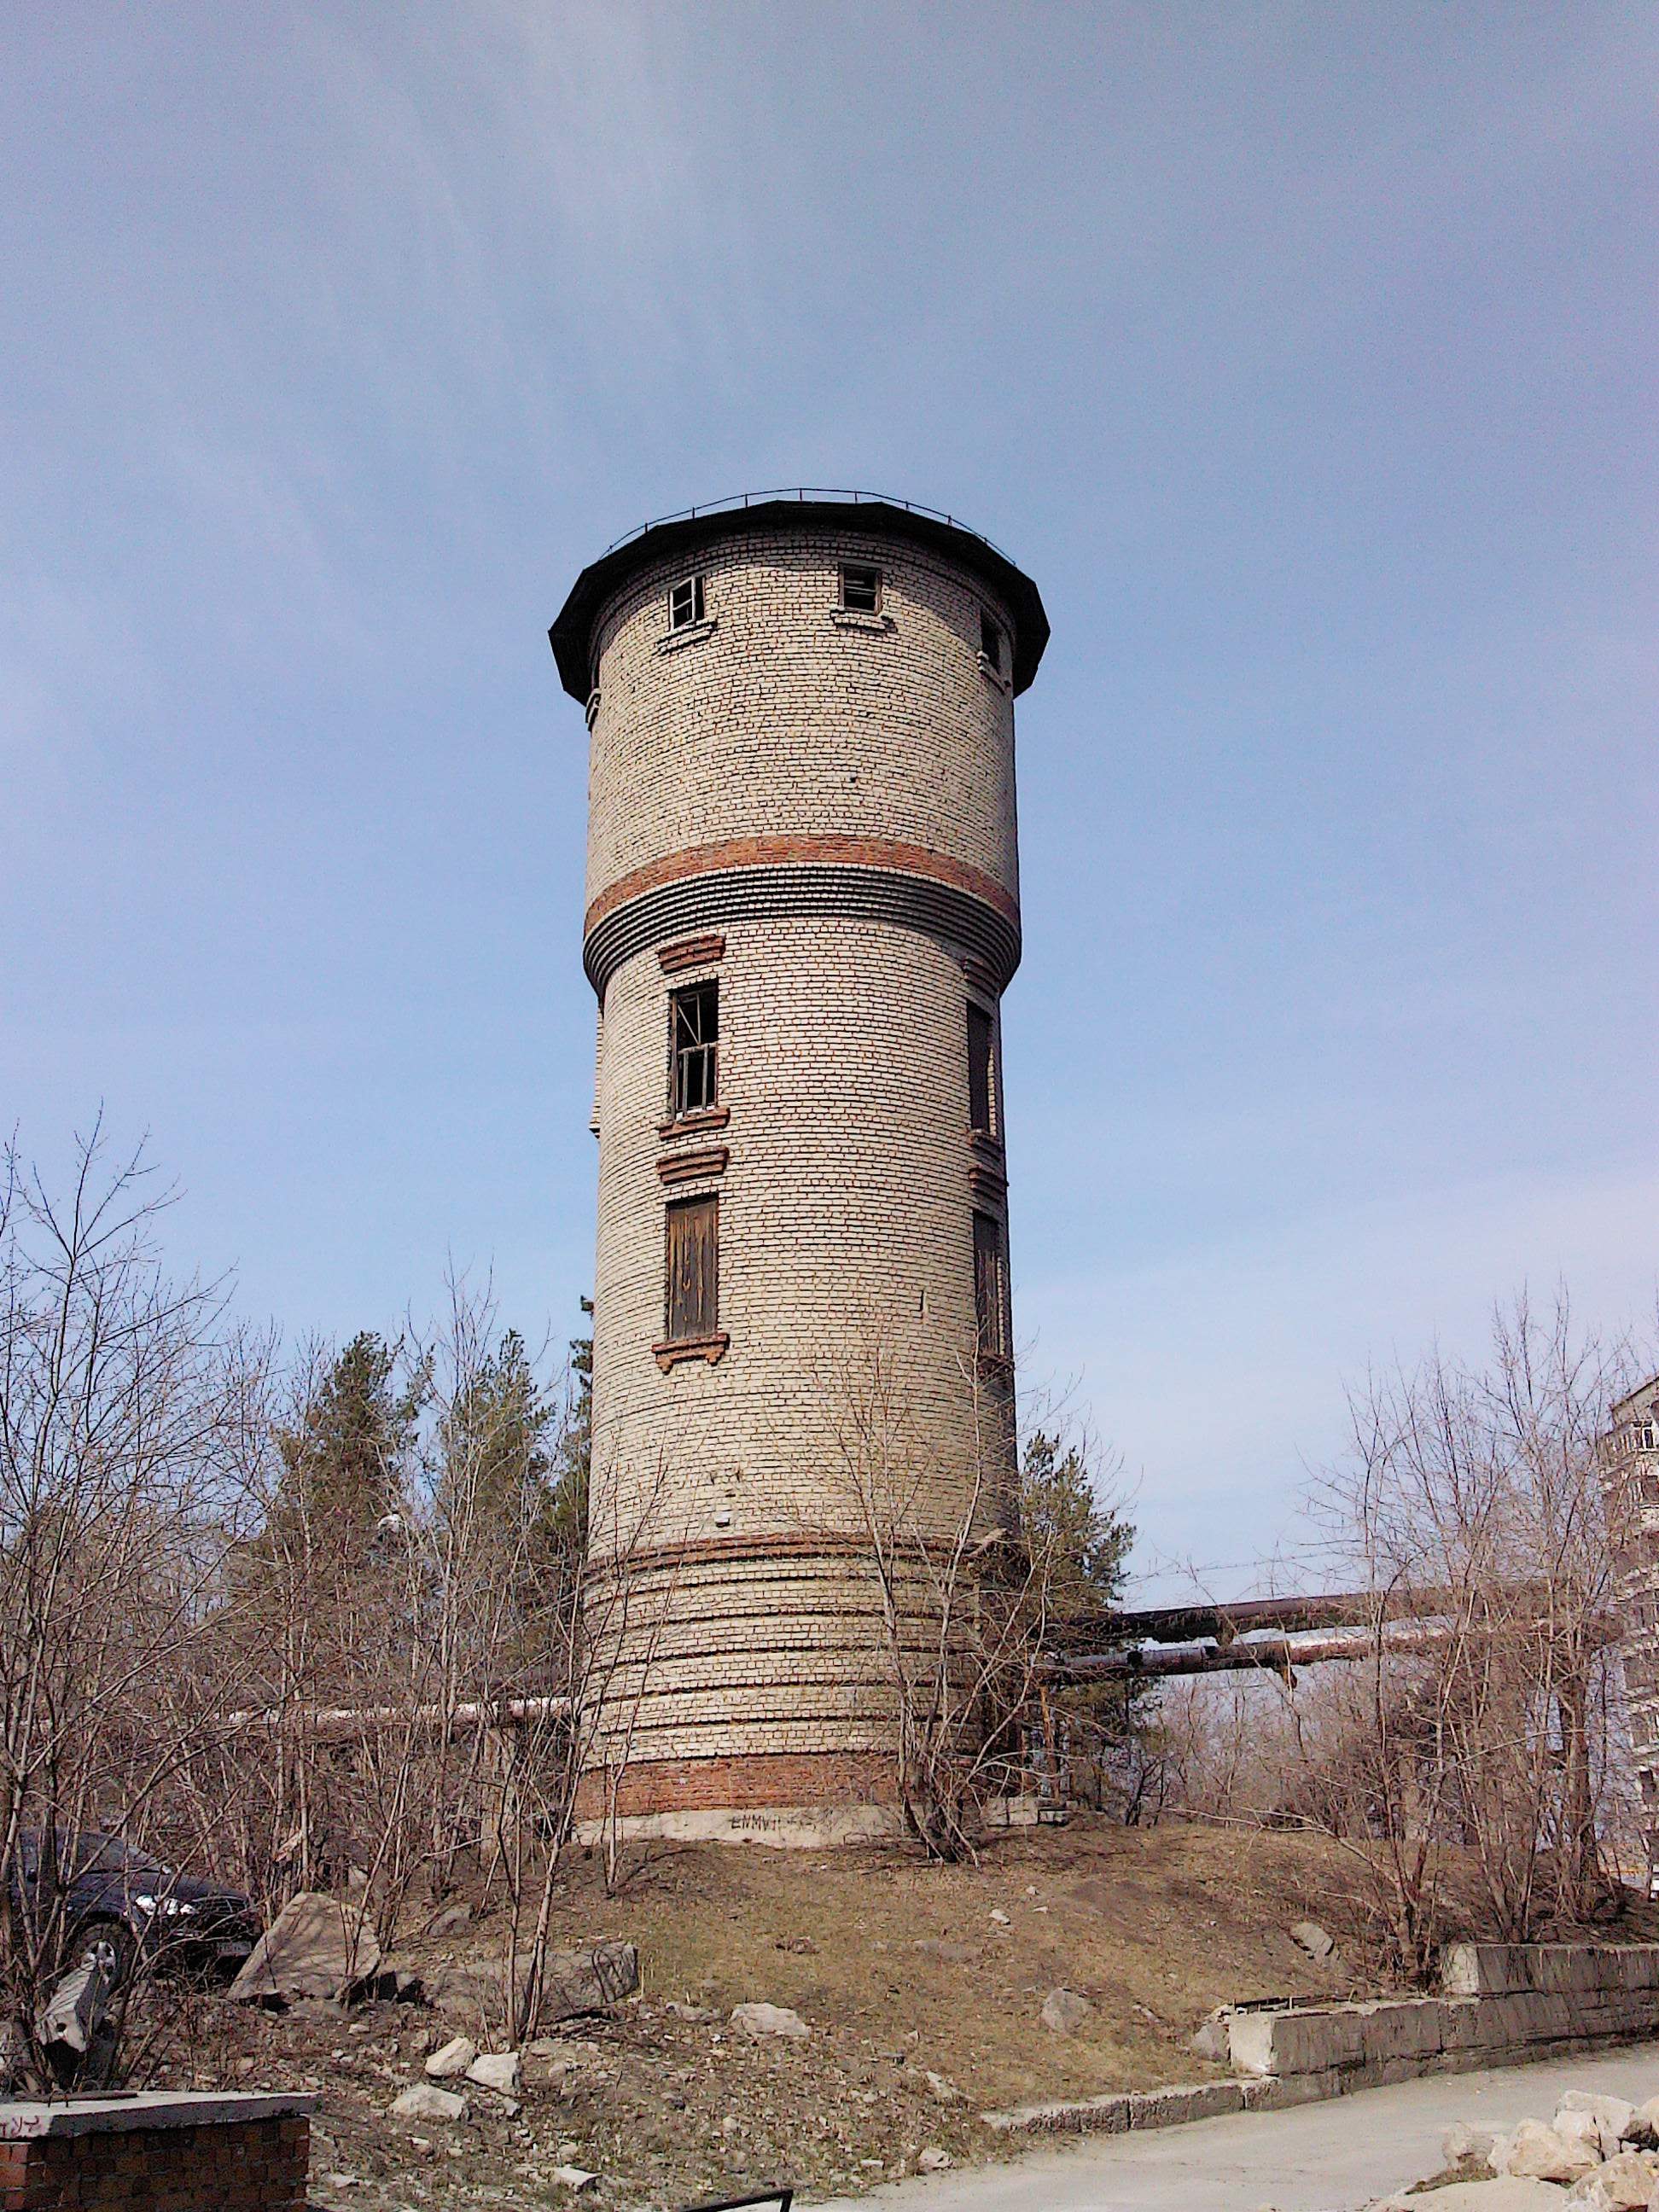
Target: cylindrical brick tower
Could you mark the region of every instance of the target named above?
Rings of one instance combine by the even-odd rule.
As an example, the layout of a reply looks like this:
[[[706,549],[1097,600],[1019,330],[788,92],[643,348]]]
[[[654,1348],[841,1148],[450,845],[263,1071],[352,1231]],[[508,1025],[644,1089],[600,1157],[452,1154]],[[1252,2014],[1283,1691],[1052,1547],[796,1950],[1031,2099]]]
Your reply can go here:
[[[891,1610],[872,1565],[886,1512],[979,1542],[1013,1530],[1012,1364],[998,1003],[1019,958],[1012,698],[1032,681],[1048,631],[1036,587],[989,543],[951,520],[884,499],[768,495],[647,527],[582,572],[550,634],[564,689],[584,705],[592,735],[584,964],[599,1000],[595,1125],[599,1142],[588,1606],[601,1706],[583,1807],[672,1833],[816,1838],[878,1827],[893,1788]]]

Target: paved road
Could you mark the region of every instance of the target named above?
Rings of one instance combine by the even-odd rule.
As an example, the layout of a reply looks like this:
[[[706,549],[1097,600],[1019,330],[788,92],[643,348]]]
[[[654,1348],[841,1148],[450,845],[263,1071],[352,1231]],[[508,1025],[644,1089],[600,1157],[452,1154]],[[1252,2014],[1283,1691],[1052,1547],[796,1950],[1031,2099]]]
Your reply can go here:
[[[1606,2089],[1638,2101],[1659,2093],[1659,2043],[1585,2058],[1425,2079],[1280,2112],[1229,2116],[1164,2130],[1087,2141],[1061,2151],[1036,2153],[1010,2164],[912,2180],[882,2189],[863,2204],[914,2212],[1352,2212],[1373,2197],[1424,2178],[1438,2166],[1441,2134],[1460,2118],[1496,2131],[1529,2114],[1548,2119],[1560,2092],[1571,2087]]]

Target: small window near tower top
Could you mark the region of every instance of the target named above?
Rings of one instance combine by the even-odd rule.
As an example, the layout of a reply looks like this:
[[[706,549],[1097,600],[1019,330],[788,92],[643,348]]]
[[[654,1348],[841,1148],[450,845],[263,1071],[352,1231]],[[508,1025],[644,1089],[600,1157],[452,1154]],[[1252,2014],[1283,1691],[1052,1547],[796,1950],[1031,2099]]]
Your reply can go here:
[[[675,1118],[714,1107],[718,1097],[718,982],[708,981],[670,994],[671,1060],[669,1106]]]
[[[880,611],[882,571],[873,567],[848,564],[841,568],[841,605],[847,611],[875,614]]]
[[[678,582],[671,590],[669,615],[671,631],[689,627],[702,621],[704,617],[704,577],[700,574]]]
[[[1003,666],[1003,641],[1001,629],[988,613],[981,611],[981,652],[991,668],[1000,674]]]

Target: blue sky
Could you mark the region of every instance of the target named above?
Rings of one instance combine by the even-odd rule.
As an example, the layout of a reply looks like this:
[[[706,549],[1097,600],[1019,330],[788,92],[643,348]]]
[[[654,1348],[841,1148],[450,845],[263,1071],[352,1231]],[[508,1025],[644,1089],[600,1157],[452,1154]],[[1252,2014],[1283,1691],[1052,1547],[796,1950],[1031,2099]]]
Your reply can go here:
[[[592,1267],[591,998],[578,964],[586,733],[556,684],[544,631],[578,568],[641,519],[740,489],[808,481],[894,490],[972,520],[1040,581],[1054,639],[1019,721],[1026,957],[1006,1016],[1018,1324],[1030,1377],[1057,1379],[1139,1474],[1144,1565],[1190,1556],[1236,1590],[1292,1519],[1302,1471],[1340,1446],[1345,1382],[1396,1349],[1476,1344],[1496,1295],[1567,1279],[1588,1320],[1652,1324],[1656,1273],[1654,94],[1659,15],[1639,4],[1138,5],[444,4],[67,5],[5,11],[0,67],[0,758],[4,777],[0,1117],[49,1161],[101,1103],[118,1138],[144,1133],[185,1191],[167,1232],[178,1261],[236,1268],[247,1313],[336,1334],[431,1309],[447,1262],[483,1272],[526,1333],[567,1334]]]

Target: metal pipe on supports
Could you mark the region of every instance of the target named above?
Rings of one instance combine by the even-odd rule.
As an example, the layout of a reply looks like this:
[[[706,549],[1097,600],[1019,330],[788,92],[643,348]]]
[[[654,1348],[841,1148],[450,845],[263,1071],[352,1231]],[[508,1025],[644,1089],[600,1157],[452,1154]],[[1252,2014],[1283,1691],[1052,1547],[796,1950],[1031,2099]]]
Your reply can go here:
[[[1228,1641],[1208,1639],[1127,1645],[1109,1651],[1079,1655],[1050,1655],[1042,1662],[1043,1674],[1054,1680],[1126,1680],[1256,1670],[1290,1674],[1299,1667],[1328,1662],[1353,1662],[1376,1656],[1423,1656],[1462,1638],[1508,1632],[1549,1634],[1553,1625],[1542,1617],[1481,1623],[1450,1619],[1403,1619],[1382,1626],[1339,1632],[1255,1636]],[[1617,1641],[1620,1627],[1611,1616],[1601,1616],[1585,1626],[1598,1644]]]
[[[413,1707],[386,1705],[359,1709],[291,1707],[283,1710],[263,1709],[234,1712],[225,1717],[228,1730],[276,1735],[288,1731],[325,1741],[350,1741],[365,1735],[406,1729],[422,1734],[440,1734],[446,1727],[456,1733],[517,1729],[564,1717],[571,1709],[571,1699],[563,1694],[465,1702],[448,1707],[435,1704]]]

